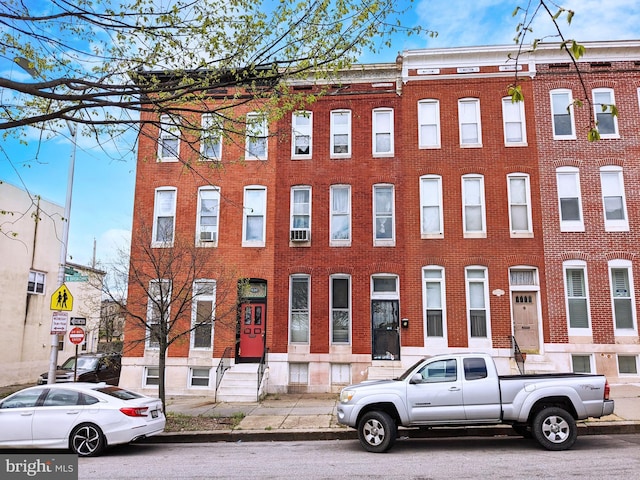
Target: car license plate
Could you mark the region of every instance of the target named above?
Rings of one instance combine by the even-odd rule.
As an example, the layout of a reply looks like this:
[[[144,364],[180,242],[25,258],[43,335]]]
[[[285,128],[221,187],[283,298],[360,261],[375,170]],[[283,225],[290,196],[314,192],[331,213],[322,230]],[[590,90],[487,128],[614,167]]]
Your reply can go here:
[[[156,410],[152,410],[151,413],[151,417],[153,418],[157,418],[158,416],[158,411]]]

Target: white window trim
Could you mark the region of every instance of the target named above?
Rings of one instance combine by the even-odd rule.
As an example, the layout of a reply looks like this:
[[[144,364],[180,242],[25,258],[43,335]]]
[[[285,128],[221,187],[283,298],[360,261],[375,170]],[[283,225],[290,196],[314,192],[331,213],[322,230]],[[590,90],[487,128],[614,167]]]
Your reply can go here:
[[[266,244],[266,234],[267,212],[267,187],[262,185],[248,185],[244,187],[243,194],[243,213],[242,236],[242,247],[264,247]],[[247,199],[246,195],[249,190],[260,190],[264,192],[264,202],[262,216],[263,218],[261,240],[247,240],[247,227],[248,217],[258,215],[249,215],[255,212],[249,212],[249,208],[245,206]]]
[[[330,158],[336,159],[347,158],[351,158],[352,152],[352,115],[351,110],[345,109],[339,109],[330,111]],[[347,146],[347,153],[334,153],[334,136],[338,133],[337,128],[334,124],[334,115],[345,113],[347,114],[348,124],[346,128],[348,137]]]
[[[307,190],[309,193],[309,199],[308,210],[307,214],[309,218],[309,224],[306,228],[309,232],[309,241],[311,237],[310,236],[312,224],[312,187],[307,185],[297,185],[291,187],[290,198],[290,231],[299,228],[294,226],[294,192],[301,190]],[[303,243],[307,244],[310,242],[292,242],[290,243],[295,244]]]
[[[464,238],[486,238],[487,231],[486,218],[486,203],[484,185],[484,176],[477,174],[462,175],[462,211],[463,233]],[[465,180],[470,180],[473,179],[480,179],[481,215],[482,227],[481,231],[468,231],[466,223],[466,197]]]
[[[633,275],[632,262],[628,260],[618,259],[608,261],[609,289],[611,305],[612,318],[615,336],[638,336],[638,326],[636,312],[636,306],[635,289],[633,279]],[[632,328],[624,329],[618,328],[616,327],[614,290],[613,269],[626,269],[628,278],[630,294],[629,296],[631,304]]]
[[[595,374],[596,370],[594,358],[593,354],[585,353],[575,353],[571,354],[571,371],[574,372],[573,363],[573,357],[588,357],[590,366],[590,374]]]
[[[592,336],[592,324],[590,302],[588,274],[586,262],[579,260],[571,260],[563,262],[563,277],[564,291],[565,311],[568,335],[571,336]],[[584,278],[586,299],[587,311],[588,327],[584,328],[576,328],[570,326],[569,301],[567,279],[567,269],[582,269]]]
[[[268,159],[269,144],[268,139],[269,136],[267,119],[264,114],[256,112],[249,112],[246,116],[245,154],[245,160],[258,160],[263,161]],[[265,147],[264,155],[257,155],[252,152],[249,147],[251,138],[264,139]],[[250,135],[251,132],[257,135]]]
[[[216,114],[208,113],[201,116],[201,126],[202,130],[201,133],[200,146],[201,160],[206,161],[220,161],[222,158],[223,143],[222,130],[219,124],[214,124],[214,118],[218,119],[215,115]],[[219,146],[219,153],[218,157],[212,157],[205,155],[205,139],[213,138],[217,137],[217,143]]]
[[[312,332],[311,311],[311,290],[312,286],[311,281],[311,276],[307,274],[293,274],[289,276],[289,288],[288,311],[288,343],[291,345],[310,345]],[[308,337],[306,341],[302,342],[292,340],[291,331],[292,333],[292,313],[293,315],[292,306],[293,280],[294,278],[301,279],[306,279],[308,286],[307,290],[308,292],[307,296],[308,328]]]
[[[376,246],[385,246],[383,247],[395,246],[396,240],[396,230],[395,199],[395,187],[391,184],[374,184],[372,193],[373,233],[373,245]],[[391,203],[391,215],[392,235],[390,239],[380,239],[376,238],[377,215],[376,204],[376,191],[381,188],[391,189],[392,196]]]
[[[143,373],[142,386],[144,388],[158,388],[159,386],[160,385],[150,384],[148,383],[148,379],[151,378],[158,378],[158,382],[159,380],[159,373],[160,375],[159,368],[156,366],[145,366],[144,369]],[[149,375],[149,370],[158,370],[158,377]]]
[[[39,295],[46,295],[46,273],[34,270],[30,270],[28,278],[27,291],[28,294]],[[33,290],[29,289],[29,281],[32,274],[35,278]],[[42,291],[38,292],[37,285],[42,285]],[[41,278],[41,282],[38,281],[39,278]]]
[[[372,151],[373,157],[393,157],[395,153],[394,142],[394,111],[392,108],[385,107],[381,108],[377,108],[372,111]],[[377,134],[387,133],[390,134],[390,152],[377,152]],[[390,114],[390,131],[386,132],[380,131],[379,128],[378,114]]]
[[[604,166],[600,168],[601,194],[604,224],[605,226],[605,231],[610,232],[624,232],[629,231],[629,227],[627,207],[623,171],[621,167],[615,166]],[[620,189],[620,194],[622,201],[622,206],[624,217],[624,219],[618,220],[608,220],[606,217],[605,198],[602,180],[602,173],[608,174],[617,173]]]
[[[580,174],[579,169],[576,167],[570,167],[566,166],[556,168],[556,186],[558,202],[558,217],[560,225],[560,232],[584,232],[585,230],[582,202]],[[561,198],[566,198],[560,196],[559,184],[560,186],[559,177],[562,175],[567,175],[570,174],[574,176],[576,180],[576,186],[578,198],[578,204],[580,220],[562,220]]]
[[[572,91],[569,89],[554,89],[550,91],[550,101],[551,123],[552,131],[554,140],[576,140],[575,118],[575,114],[574,110],[573,101]],[[557,135],[555,131],[554,112],[555,114],[553,103],[553,94],[568,94],[569,105],[567,105],[569,112],[571,123],[572,134],[567,135]]]
[[[533,237],[532,210],[531,205],[530,175],[523,173],[516,172],[507,175],[507,187],[508,193],[509,215],[510,236],[513,238],[528,238]],[[525,183],[526,208],[527,210],[527,222],[528,228],[525,230],[515,230],[513,226],[513,216],[511,208],[514,204],[512,202],[512,198],[511,179],[524,179]]]
[[[352,286],[351,275],[345,274],[333,274],[329,276],[329,332],[331,345],[351,345],[352,341]],[[346,279],[348,283],[348,341],[346,342],[335,342],[333,334],[333,279]]]
[[[420,214],[421,238],[426,239],[443,238],[444,236],[443,198],[442,183],[442,177],[438,175],[424,175],[420,177]],[[436,206],[434,205],[427,205],[424,190],[423,183],[428,180],[429,181],[436,181],[438,191],[437,194],[438,199],[439,221],[440,228],[438,232],[425,232],[426,228],[424,224],[424,220],[423,209],[428,206]]]
[[[465,98],[458,99],[458,114],[459,134],[460,148],[479,148],[483,147],[482,138],[481,115],[480,110],[480,102],[479,98],[469,97]],[[461,108],[463,104],[467,104],[472,102],[475,106],[475,124],[477,125],[478,143],[464,143],[463,140],[462,115]]]
[[[160,116],[160,126],[158,134],[158,140],[157,162],[176,162],[179,160],[181,143],[180,132],[180,122],[170,116],[165,114]],[[173,137],[177,138],[177,151],[175,156],[162,156],[163,144],[163,139]]]
[[[158,350],[160,345],[156,346],[151,344],[151,329],[150,327],[154,305],[150,296],[147,297],[146,325],[145,336],[145,348],[149,350]],[[166,293],[168,297],[167,300],[168,305],[166,315],[170,317],[172,289],[171,281],[167,279],[154,279],[149,282],[148,293],[150,294],[152,289],[152,284],[164,283],[169,285],[169,289]],[[162,287],[160,287],[160,295],[162,295]],[[170,321],[167,317],[166,321]]]
[[[313,112],[309,111],[297,111],[292,113],[292,132],[291,155],[292,159],[311,159],[313,152]],[[295,154],[295,147],[296,133],[309,137],[309,154]],[[309,125],[301,126],[297,125],[296,119],[302,117],[309,118]]]
[[[503,126],[505,147],[515,147],[526,146],[528,145],[527,138],[525,114],[524,105],[524,101],[513,102],[512,97],[508,96],[509,97],[503,97],[502,102]],[[506,102],[510,102],[507,105],[515,106],[518,110],[520,118],[520,127],[522,140],[518,142],[510,142],[507,137],[507,127]]]
[[[616,355],[616,363],[618,374],[619,376],[626,377],[637,377],[640,373],[639,356],[631,353],[629,354],[620,354],[620,353]],[[620,373],[619,358],[620,356],[625,357],[632,357],[635,359],[636,369],[636,373]]]
[[[437,149],[441,148],[441,138],[440,115],[439,100],[433,99],[424,99],[418,101],[418,141],[420,149]],[[423,115],[421,112],[421,105],[435,105],[436,121],[435,126],[436,128],[436,144],[427,144],[424,138],[423,138],[421,129],[422,125],[434,125],[434,124],[424,122]]]
[[[187,389],[193,389],[198,390],[209,389],[211,386],[211,372],[214,370],[210,367],[206,366],[193,366],[189,368],[188,380]],[[193,385],[192,383],[194,376],[194,370],[197,369],[209,370],[208,385],[204,386],[200,385]],[[205,378],[203,377],[196,377],[199,378]]]
[[[164,186],[162,187],[157,187],[154,192],[154,208],[151,247],[172,247],[174,243],[176,233],[175,228],[177,204],[177,187]],[[158,230],[157,221],[159,216],[158,193],[162,191],[170,191],[174,192],[172,218],[173,218],[172,229],[172,237],[171,241],[156,241]]]
[[[596,88],[592,90],[592,97],[594,112],[594,117],[597,121],[597,115],[604,113],[611,113],[611,109],[610,105],[615,106],[615,99],[614,90],[611,88],[606,88]],[[597,104],[594,96],[598,93],[605,93],[603,92],[609,93],[611,102],[607,104],[607,108],[606,112],[602,112],[602,104]],[[617,116],[612,115],[612,119],[614,128],[614,133],[608,134],[600,133],[600,139],[616,139],[620,138],[618,126]]]
[[[329,242],[330,246],[349,247],[351,244],[353,233],[352,208],[352,194],[350,185],[341,184],[330,185],[330,193],[329,224]],[[349,238],[345,239],[333,239],[333,232],[332,221],[334,213],[333,212],[333,201],[334,189],[338,188],[346,188],[348,191],[348,209],[347,214],[349,222]]]
[[[439,265],[430,265],[422,267],[422,307],[423,319],[424,341],[425,345],[448,347],[448,342],[446,298],[446,287],[445,268]],[[440,283],[441,287],[441,299],[442,319],[443,337],[428,336],[427,325],[427,311],[428,307],[427,302],[427,282]],[[439,271],[441,275],[440,279],[428,278],[425,275],[426,271]]]
[[[491,318],[490,309],[489,284],[488,268],[480,265],[470,265],[465,268],[465,293],[466,301],[465,310],[466,308],[468,344],[470,348],[492,348]],[[470,290],[470,283],[478,281],[480,279],[469,278],[467,273],[471,270],[482,270],[484,274],[483,282],[484,286],[484,300],[486,316],[486,323],[487,337],[471,337],[471,313]]]
[[[217,284],[215,280],[211,279],[198,279],[193,282],[192,289],[193,293],[191,313],[191,333],[190,346],[191,350],[209,351],[213,349],[213,343],[215,323],[216,293]],[[205,301],[210,300],[212,304],[211,333],[210,344],[208,347],[195,347],[195,337],[197,318],[197,303],[201,300]],[[198,294],[196,289],[198,283],[213,283],[213,295]]]
[[[220,188],[215,186],[203,186],[198,189],[197,206],[196,229],[195,242],[198,247],[218,247],[218,240],[220,221]],[[201,224],[200,226],[201,218],[201,192],[215,192],[218,198],[217,221],[217,225],[212,233],[215,235],[215,240],[207,241],[201,239]]]

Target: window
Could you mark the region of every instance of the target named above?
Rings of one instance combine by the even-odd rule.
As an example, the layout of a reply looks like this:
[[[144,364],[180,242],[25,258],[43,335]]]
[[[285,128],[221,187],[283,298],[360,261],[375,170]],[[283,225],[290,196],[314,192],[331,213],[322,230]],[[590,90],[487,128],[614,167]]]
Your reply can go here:
[[[621,168],[614,166],[606,166],[600,168],[600,174],[605,222],[605,231],[629,231],[629,226],[627,216],[625,194],[623,177]]]
[[[350,286],[350,277],[345,275],[332,275],[330,278],[330,299],[331,321],[331,336],[333,344],[348,344],[350,341],[351,305],[350,299],[351,295]]]
[[[351,111],[347,110],[331,111],[330,139],[331,157],[334,158],[346,158],[351,156]]]
[[[159,386],[159,367],[145,367],[144,372],[144,386]]]
[[[419,148],[439,148],[441,147],[439,100],[426,99],[418,102],[418,134]]]
[[[434,361],[421,368],[418,372],[422,377],[421,383],[429,383],[452,382],[457,381],[457,367],[455,358],[444,360]]]
[[[330,245],[349,245],[351,238],[351,187],[347,185],[333,185],[330,189],[331,217],[330,220]]]
[[[177,161],[179,156],[179,142],[180,137],[179,122],[168,115],[161,115],[160,120],[160,130],[158,144],[158,161]]]
[[[171,281],[167,280],[152,280],[149,285],[148,295],[149,294],[147,309],[147,335],[146,342],[147,348],[155,349],[160,347],[159,343],[162,335],[162,326],[169,321],[169,312],[171,300]]]
[[[297,186],[291,188],[291,210],[290,229],[291,227],[290,238],[293,241],[310,241],[311,215],[311,187],[307,186]]]
[[[556,171],[557,187],[559,204],[560,220],[560,230],[563,232],[581,232],[585,230],[583,219],[581,204],[581,192],[579,174],[578,168],[572,167],[559,167]]]
[[[189,368],[189,383],[191,387],[208,387],[210,379],[210,368]]]
[[[480,104],[479,99],[471,98],[467,98],[458,100],[459,130],[460,128],[460,145],[465,146],[480,147],[482,143],[480,116]]]
[[[196,242],[201,245],[216,245],[218,238],[218,228],[220,192],[217,187],[201,187],[198,191],[198,207],[196,231]]]
[[[484,237],[486,233],[485,222],[486,215],[484,201],[484,178],[479,175],[465,175],[462,179],[463,213],[463,224],[465,237]]]
[[[308,363],[289,363],[289,384],[298,385],[308,385]]]
[[[290,343],[309,343],[310,313],[310,277],[307,275],[295,275],[290,277]]]
[[[600,133],[601,138],[619,138],[617,119],[617,116],[613,115],[613,110],[615,106],[614,91],[609,88],[598,88],[593,90],[593,98],[594,114],[596,119],[598,132]]]
[[[30,271],[29,274],[27,292],[33,294],[44,294],[45,288],[45,281],[46,277],[45,273],[41,272],[34,271]]]
[[[593,372],[592,365],[592,356],[587,354],[571,354],[572,368],[573,373],[589,373],[589,374]]]
[[[565,279],[565,287],[567,307],[567,314],[569,329],[569,333],[583,333],[590,327],[588,294],[586,272],[586,264],[581,261],[569,261],[564,263]]]
[[[559,89],[550,91],[551,101],[551,106],[553,133],[553,139],[575,139],[575,129],[573,113],[573,102],[571,90]]]
[[[266,214],[266,188],[261,186],[251,186],[244,189],[243,216],[244,214],[243,227],[243,246],[265,246],[265,232],[266,224],[265,220]]]
[[[292,158],[312,158],[312,145],[313,119],[312,112],[308,111],[300,111],[292,113]]]
[[[395,241],[394,201],[394,187],[390,185],[374,185],[373,189],[374,223],[374,245],[393,245]]]
[[[331,385],[347,385],[351,383],[351,364],[331,364]]]
[[[373,156],[392,156],[394,152],[394,114],[393,109],[388,108],[374,109],[372,122],[373,128]]]
[[[222,149],[222,121],[217,115],[211,114],[202,114],[201,127],[202,128],[200,150],[203,159],[221,161]]]
[[[153,235],[153,246],[171,246],[174,240],[174,233],[176,202],[176,189],[171,187],[162,187],[156,189],[155,194],[154,214]]]
[[[466,267],[465,272],[467,299],[467,312],[469,324],[469,332],[471,339],[475,338],[490,339],[489,329],[488,292],[487,273],[486,268],[480,267]]]
[[[192,306],[192,348],[196,348],[212,349],[212,340],[215,306],[216,282],[212,280],[199,280],[194,282]]]
[[[638,371],[638,367],[637,356],[631,355],[618,355],[618,370],[620,374],[630,374],[637,375]]]
[[[463,358],[463,366],[466,380],[470,381],[483,379],[488,377],[488,374],[485,360],[482,358]]]
[[[249,112],[246,117],[246,149],[245,158],[249,160],[267,160],[268,132],[267,120],[264,114],[253,112]]]
[[[613,313],[615,330],[617,335],[635,335],[635,306],[633,282],[633,277],[631,268],[632,264],[627,260],[611,260],[609,263],[609,270]]]
[[[531,203],[530,198],[530,189],[529,176],[525,174],[511,174],[507,176],[508,185],[509,207],[509,219],[511,235],[514,236],[520,234],[528,234],[532,233]]]
[[[425,236],[434,236],[439,237],[443,236],[443,220],[442,197],[442,177],[429,175],[420,178],[420,192],[421,214],[421,233]]]
[[[444,339],[446,334],[445,307],[445,294],[444,269],[439,266],[429,266],[423,268],[423,279],[424,283],[423,298],[425,315],[424,319],[426,327],[425,328],[427,339]]]
[[[527,145],[524,110],[524,102],[522,101],[514,102],[511,97],[504,97],[502,100],[502,110],[504,126],[504,140],[506,146],[515,145]]]

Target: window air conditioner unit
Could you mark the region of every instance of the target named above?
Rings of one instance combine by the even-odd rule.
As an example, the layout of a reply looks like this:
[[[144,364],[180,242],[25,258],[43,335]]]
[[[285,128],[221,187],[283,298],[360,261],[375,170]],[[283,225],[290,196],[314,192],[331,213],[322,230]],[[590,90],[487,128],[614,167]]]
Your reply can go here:
[[[200,234],[200,241],[203,242],[216,242],[217,240],[217,233],[215,232],[205,231],[201,231]]]
[[[308,242],[310,239],[310,229],[292,229],[290,232],[290,240],[294,242]]]

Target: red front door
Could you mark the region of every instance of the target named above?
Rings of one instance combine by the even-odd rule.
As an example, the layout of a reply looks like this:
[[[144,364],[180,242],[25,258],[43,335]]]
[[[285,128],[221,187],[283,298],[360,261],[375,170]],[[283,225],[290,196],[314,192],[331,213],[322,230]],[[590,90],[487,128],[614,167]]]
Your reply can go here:
[[[242,359],[254,359],[258,360],[262,357],[264,349],[265,323],[265,304],[253,303],[246,303],[241,305],[240,345],[239,356]]]

